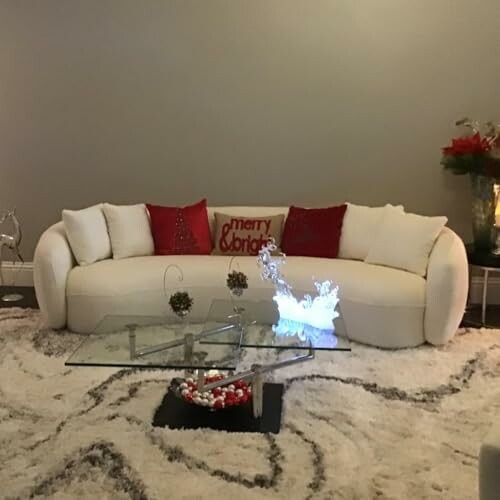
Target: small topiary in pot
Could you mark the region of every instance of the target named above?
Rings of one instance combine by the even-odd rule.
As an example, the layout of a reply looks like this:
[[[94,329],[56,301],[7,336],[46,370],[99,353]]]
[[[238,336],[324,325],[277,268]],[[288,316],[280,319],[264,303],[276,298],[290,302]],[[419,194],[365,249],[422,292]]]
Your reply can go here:
[[[241,296],[243,294],[244,290],[248,288],[248,281],[247,277],[244,273],[239,271],[234,270],[227,274],[226,286],[230,289],[231,293],[237,296]]]
[[[194,302],[193,298],[186,292],[176,292],[170,296],[169,300],[169,304],[172,310],[177,316],[182,317],[186,316],[190,311]]]

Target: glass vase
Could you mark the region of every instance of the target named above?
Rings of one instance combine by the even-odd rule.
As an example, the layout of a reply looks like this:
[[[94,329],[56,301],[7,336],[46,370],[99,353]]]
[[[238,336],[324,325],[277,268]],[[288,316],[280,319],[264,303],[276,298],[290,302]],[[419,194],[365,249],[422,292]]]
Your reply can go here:
[[[498,196],[497,190],[495,188],[495,178],[478,174],[470,173],[472,196],[472,228],[474,244],[476,250],[490,252],[495,248],[496,243],[495,213]]]

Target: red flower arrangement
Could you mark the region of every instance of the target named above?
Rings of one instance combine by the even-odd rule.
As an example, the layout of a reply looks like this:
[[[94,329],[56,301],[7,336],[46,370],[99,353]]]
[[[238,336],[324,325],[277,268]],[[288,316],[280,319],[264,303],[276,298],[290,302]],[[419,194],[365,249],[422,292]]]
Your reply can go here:
[[[451,156],[461,155],[484,154],[491,150],[493,146],[492,142],[490,138],[482,137],[479,132],[472,135],[455,139],[452,139],[452,145],[443,148],[443,155],[453,155]]]
[[[455,174],[460,175],[471,173],[493,177],[500,177],[500,157],[498,154],[497,140],[498,136],[497,127],[490,122],[486,124],[487,130],[482,136],[479,128],[479,124],[466,118],[457,122],[456,125],[468,127],[472,131],[472,135],[465,135],[461,137],[452,139],[452,145],[442,148],[443,156],[441,162],[444,168],[450,170]]]

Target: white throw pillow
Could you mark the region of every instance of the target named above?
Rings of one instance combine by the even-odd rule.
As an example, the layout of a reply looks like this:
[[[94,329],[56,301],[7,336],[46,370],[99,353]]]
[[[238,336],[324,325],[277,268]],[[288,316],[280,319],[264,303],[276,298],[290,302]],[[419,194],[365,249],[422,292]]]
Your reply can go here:
[[[79,210],[62,210],[62,218],[69,243],[76,260],[80,266],[87,265],[111,257],[111,245],[105,218],[102,209],[102,204]]]
[[[154,252],[154,244],[150,224],[149,215],[145,205],[141,204],[124,206],[118,206],[105,203],[103,207],[104,214],[107,222],[113,255],[113,259],[120,259],[130,257],[152,255]]]
[[[429,217],[408,213],[400,213],[393,211],[389,211],[384,214],[378,233],[365,261],[372,264],[378,264],[410,271],[421,276],[426,275],[429,256],[436,240],[447,221],[447,217]]]
[[[385,213],[389,211],[394,211],[402,214],[404,210],[401,205],[395,206],[388,204],[382,207],[371,207],[358,205],[347,203],[347,208],[344,216],[340,241],[338,258],[350,259],[365,260],[375,237],[379,229],[380,224]]]

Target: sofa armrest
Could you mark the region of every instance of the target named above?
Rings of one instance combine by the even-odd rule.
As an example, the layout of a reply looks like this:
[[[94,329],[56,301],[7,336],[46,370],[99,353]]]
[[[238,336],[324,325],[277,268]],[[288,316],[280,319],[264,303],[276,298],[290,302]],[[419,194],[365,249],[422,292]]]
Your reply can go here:
[[[444,344],[454,336],[464,315],[468,289],[468,263],[465,248],[461,239],[450,228],[445,228],[437,239],[430,256],[427,273],[426,294],[426,305],[424,323],[424,334],[427,341],[435,345]]]
[[[68,274],[75,264],[72,252],[66,237],[63,223],[59,222],[46,230],[42,235],[35,250],[34,261],[34,282],[36,294],[40,309],[48,326],[52,328],[62,328],[66,326],[67,319],[66,296],[66,282]]]
[[[494,500],[499,498],[500,484],[499,472],[500,470],[500,425],[494,424],[481,445],[479,456],[479,496],[480,500]]]

